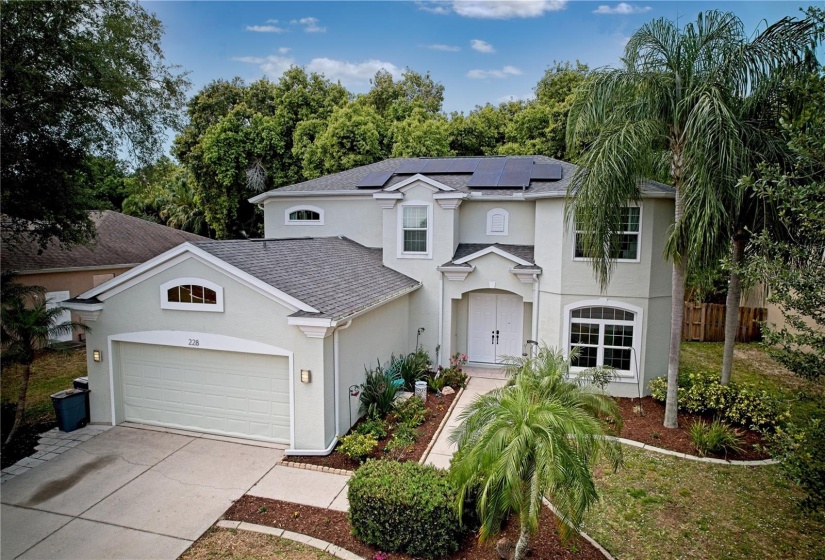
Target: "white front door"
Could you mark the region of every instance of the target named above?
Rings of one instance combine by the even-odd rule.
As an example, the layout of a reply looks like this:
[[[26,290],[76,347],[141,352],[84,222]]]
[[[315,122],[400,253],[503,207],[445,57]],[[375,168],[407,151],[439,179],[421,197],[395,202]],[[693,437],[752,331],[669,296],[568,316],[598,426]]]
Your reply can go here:
[[[523,302],[521,297],[507,294],[470,293],[469,298],[468,355],[471,362],[500,363],[504,356],[520,356],[522,347]]]
[[[52,309],[59,306],[60,303],[70,298],[70,291],[56,291],[54,292],[47,292],[45,295],[48,309]],[[57,315],[54,325],[59,325],[63,323],[71,321],[71,311],[66,309]],[[51,339],[54,342],[68,342],[73,340],[73,331],[67,331]]]

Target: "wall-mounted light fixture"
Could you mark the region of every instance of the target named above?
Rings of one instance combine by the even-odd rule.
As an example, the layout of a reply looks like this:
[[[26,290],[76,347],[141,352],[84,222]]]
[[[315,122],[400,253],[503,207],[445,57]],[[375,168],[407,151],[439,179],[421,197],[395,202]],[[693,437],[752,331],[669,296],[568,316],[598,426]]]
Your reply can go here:
[[[301,371],[301,382],[304,383],[310,383],[311,381],[311,370],[303,369]]]
[[[100,350],[93,350],[93,361],[96,362],[101,362],[102,358],[102,354]]]

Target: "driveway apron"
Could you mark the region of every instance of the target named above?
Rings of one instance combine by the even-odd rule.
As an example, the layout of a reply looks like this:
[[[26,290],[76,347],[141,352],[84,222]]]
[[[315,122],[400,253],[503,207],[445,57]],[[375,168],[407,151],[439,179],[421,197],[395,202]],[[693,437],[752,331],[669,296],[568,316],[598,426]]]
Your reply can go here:
[[[175,433],[124,427],[116,427],[3,484],[1,492],[0,537],[2,558],[86,559],[174,559],[215,522],[224,511],[275,466],[282,456],[282,450]]]

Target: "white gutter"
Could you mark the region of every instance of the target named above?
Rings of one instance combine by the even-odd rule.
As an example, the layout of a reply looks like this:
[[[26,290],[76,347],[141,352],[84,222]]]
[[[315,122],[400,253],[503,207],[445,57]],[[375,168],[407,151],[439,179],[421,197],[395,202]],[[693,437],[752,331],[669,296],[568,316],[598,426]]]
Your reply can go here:
[[[356,190],[340,190],[318,191],[279,191],[263,193],[249,199],[248,202],[255,204],[263,202],[271,198],[306,197],[314,197],[333,196],[358,196],[371,197],[373,193],[381,192],[381,189],[360,189]]]
[[[284,450],[284,456],[326,456],[330,454],[335,447],[338,442],[338,438],[336,435],[326,449],[322,450],[311,450],[289,449]]]
[[[130,268],[135,267],[143,263],[125,263],[121,264],[114,264],[86,266],[55,268],[40,269],[20,270],[15,273],[19,276],[35,274],[58,273],[64,272],[91,271],[107,270],[111,269]]]
[[[539,306],[540,282],[540,274],[534,274],[533,277],[534,282],[532,316],[532,340],[538,342],[538,328]]]
[[[339,401],[340,397],[339,393],[340,387],[339,343],[339,331],[344,330],[350,327],[352,323],[352,318],[344,324],[338,327],[333,332],[333,356],[334,378],[334,407],[335,419],[336,437],[343,435],[340,426],[340,406]]]

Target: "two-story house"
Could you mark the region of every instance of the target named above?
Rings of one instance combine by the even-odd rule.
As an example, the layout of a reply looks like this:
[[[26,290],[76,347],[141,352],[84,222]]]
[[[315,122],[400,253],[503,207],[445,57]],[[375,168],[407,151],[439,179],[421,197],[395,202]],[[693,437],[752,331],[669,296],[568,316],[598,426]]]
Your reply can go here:
[[[472,363],[491,364],[535,350],[531,341],[565,350],[579,349],[573,370],[602,365],[615,368],[615,379],[607,389],[616,396],[644,395],[648,380],[666,372],[670,331],[671,269],[663,257],[666,232],[673,219],[673,190],[654,181],[643,184],[641,204],[627,206],[615,271],[608,287],[602,292],[576,239],[576,227],[564,219],[565,196],[574,165],[540,156],[508,157],[392,159],[266,192],[250,200],[264,208],[265,240],[188,242],[70,301],[69,305],[94,325],[87,342],[93,421],[117,423],[131,421],[285,443],[293,454],[327,454],[356,418],[358,403],[349,390],[363,381],[364,367],[422,345],[443,364],[456,352],[467,353]]]

